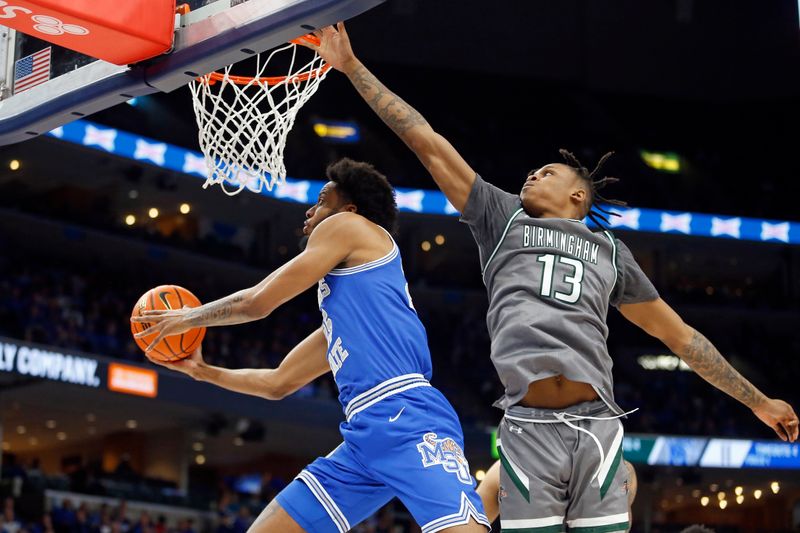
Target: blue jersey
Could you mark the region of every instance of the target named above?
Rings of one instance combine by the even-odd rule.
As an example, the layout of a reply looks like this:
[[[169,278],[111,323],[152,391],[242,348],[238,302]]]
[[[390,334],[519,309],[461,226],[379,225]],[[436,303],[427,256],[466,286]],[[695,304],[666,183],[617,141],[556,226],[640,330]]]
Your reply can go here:
[[[388,393],[396,393],[419,386],[427,386],[432,372],[432,367],[426,332],[413,306],[404,274],[397,244],[393,242],[392,251],[382,258],[359,266],[332,270],[319,282],[318,299],[323,321],[323,330],[328,342],[327,358],[339,390],[339,399],[345,409],[348,420],[357,412],[385,398]]]

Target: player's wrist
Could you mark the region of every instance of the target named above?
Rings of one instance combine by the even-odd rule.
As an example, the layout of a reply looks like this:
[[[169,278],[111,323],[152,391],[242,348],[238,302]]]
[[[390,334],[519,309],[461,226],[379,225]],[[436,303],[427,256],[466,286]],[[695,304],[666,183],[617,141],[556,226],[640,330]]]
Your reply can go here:
[[[355,55],[353,55],[346,59],[342,62],[341,71],[348,76],[356,72],[359,68],[363,66],[361,62],[357,58]]]

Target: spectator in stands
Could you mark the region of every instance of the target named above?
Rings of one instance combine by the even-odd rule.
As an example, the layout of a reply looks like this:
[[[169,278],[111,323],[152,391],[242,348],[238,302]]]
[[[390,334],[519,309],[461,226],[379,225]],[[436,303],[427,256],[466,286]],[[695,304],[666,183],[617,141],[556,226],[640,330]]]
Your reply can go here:
[[[52,518],[54,529],[59,533],[69,532],[76,522],[76,513],[72,501],[66,497],[62,502],[61,506],[54,509],[52,513]]]
[[[2,517],[3,519],[2,525],[0,529],[4,533],[18,533],[22,527],[21,523],[16,518],[13,498],[8,497],[4,500],[3,513]]]

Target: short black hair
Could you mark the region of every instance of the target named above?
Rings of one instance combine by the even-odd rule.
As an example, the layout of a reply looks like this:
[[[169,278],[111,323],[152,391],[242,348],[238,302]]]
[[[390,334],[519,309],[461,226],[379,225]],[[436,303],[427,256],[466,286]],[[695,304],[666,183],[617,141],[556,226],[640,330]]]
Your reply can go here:
[[[597,199],[608,204],[620,206],[627,206],[627,202],[606,198],[599,194],[599,190],[610,184],[617,183],[619,179],[612,177],[605,177],[597,179],[600,171],[605,162],[615,153],[609,152],[602,156],[595,167],[591,172],[583,165],[572,152],[562,148],[559,152],[565,160],[567,164],[575,171],[578,176],[587,185],[589,198],[586,216],[601,228],[605,228],[604,223],[608,225],[608,220],[607,215],[614,216],[621,216],[596,204]]]
[[[347,202],[355,205],[359,214],[390,232],[394,234],[397,218],[397,208],[394,190],[385,176],[376,170],[374,166],[368,163],[355,161],[348,158],[344,158],[326,167],[326,176],[328,180],[335,183],[338,191]]]

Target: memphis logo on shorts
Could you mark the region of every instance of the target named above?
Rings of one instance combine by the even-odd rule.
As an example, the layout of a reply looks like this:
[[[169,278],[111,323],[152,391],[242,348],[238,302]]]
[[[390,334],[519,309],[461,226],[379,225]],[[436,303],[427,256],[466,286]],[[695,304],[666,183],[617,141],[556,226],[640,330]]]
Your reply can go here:
[[[469,470],[469,465],[460,446],[451,438],[438,439],[436,433],[428,433],[423,436],[423,441],[416,446],[421,455],[423,466],[427,468],[436,465],[441,465],[446,472],[455,474],[460,482],[472,486],[472,479]]]

